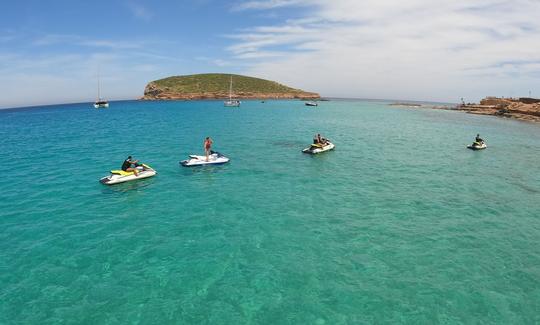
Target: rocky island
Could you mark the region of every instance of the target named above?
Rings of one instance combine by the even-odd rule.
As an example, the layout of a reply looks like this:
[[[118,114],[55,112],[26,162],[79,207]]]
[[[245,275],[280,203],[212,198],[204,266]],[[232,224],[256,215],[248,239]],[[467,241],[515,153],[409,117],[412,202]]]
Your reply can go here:
[[[229,91],[232,76],[232,90],[233,98],[238,99],[296,99],[309,100],[320,99],[320,95],[316,93],[304,91],[286,86],[276,82],[247,76],[238,75],[211,73],[213,74],[200,74],[180,76],[174,76],[153,81],[147,84],[142,100],[188,100],[211,99],[224,99],[229,98]]]

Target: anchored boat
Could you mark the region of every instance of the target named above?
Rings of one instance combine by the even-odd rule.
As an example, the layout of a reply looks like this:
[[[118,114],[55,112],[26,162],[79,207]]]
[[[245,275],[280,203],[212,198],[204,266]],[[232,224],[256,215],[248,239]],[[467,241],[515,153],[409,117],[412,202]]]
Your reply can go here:
[[[98,91],[98,95],[97,99],[94,104],[94,108],[98,109],[99,108],[108,108],[109,106],[109,105],[108,101],[104,100],[101,98],[100,89],[100,76],[98,72],[98,88],[97,86]]]
[[[238,100],[231,98],[233,97],[232,94],[233,84],[232,77],[231,75],[230,81],[229,96],[229,100],[225,101],[224,102],[224,106],[227,107],[239,107],[241,102]]]

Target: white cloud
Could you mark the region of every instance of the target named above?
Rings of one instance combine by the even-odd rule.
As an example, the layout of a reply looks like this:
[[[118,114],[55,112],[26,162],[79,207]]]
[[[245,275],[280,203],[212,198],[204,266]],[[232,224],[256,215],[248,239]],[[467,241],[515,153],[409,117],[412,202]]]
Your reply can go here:
[[[177,61],[161,59],[156,60],[156,56],[148,53],[131,51],[119,52],[104,48],[102,52],[89,51],[77,54],[62,54],[6,53],[0,52],[0,84],[5,95],[0,98],[0,108],[45,104],[88,101],[95,101],[97,74],[100,70],[103,97],[110,100],[121,99],[134,99],[142,96],[145,85],[149,81],[172,73],[186,66]]]
[[[151,42],[145,41],[133,41],[105,39],[91,39],[77,35],[65,34],[47,34],[38,37],[32,41],[32,45],[37,46],[54,46],[60,44],[75,46],[102,48],[106,48],[114,50],[143,48]]]
[[[263,0],[261,1],[251,1],[243,2],[233,7],[233,10],[241,11],[242,10],[259,10],[272,9],[290,6],[295,6],[302,5],[306,3],[306,1],[300,0]]]
[[[424,99],[429,100],[455,100],[463,96],[475,100],[487,94],[514,95],[525,93],[534,85],[539,86],[540,38],[540,22],[533,13],[540,12],[540,2],[527,0],[504,1],[500,0],[478,0],[443,2],[424,0],[410,0],[405,2],[386,0],[336,0],[330,1],[315,0],[311,1],[270,1],[275,6],[310,5],[307,16],[269,26],[254,26],[233,36],[234,42],[228,49],[236,58],[248,61],[255,57],[246,73],[281,81],[309,90],[318,91],[327,96]],[[248,1],[239,6],[245,10],[261,10],[266,8],[260,1]],[[268,58],[261,62],[260,57]]]
[[[140,19],[146,21],[151,21],[154,16],[154,15],[149,9],[142,5],[137,3],[131,2],[127,4],[132,14],[135,18]]]

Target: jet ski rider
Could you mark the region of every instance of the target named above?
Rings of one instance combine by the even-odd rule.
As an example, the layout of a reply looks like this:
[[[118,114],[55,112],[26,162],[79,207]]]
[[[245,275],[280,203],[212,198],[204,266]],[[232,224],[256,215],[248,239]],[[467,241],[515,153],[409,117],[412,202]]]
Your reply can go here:
[[[318,144],[322,146],[328,144],[328,139],[323,138],[319,133],[314,137],[314,144]]]
[[[484,143],[484,141],[481,137],[480,139],[480,135],[478,133],[475,139],[475,142],[479,144]]]
[[[135,175],[136,176],[138,176],[138,172],[137,168],[138,160],[134,160],[133,161],[132,156],[128,156],[128,157],[123,163],[121,169],[124,171],[128,172],[132,171]]]
[[[204,147],[206,158],[207,163],[209,160],[209,156],[211,153],[211,147],[213,143],[212,139],[210,137],[206,137],[205,141],[204,142]]]

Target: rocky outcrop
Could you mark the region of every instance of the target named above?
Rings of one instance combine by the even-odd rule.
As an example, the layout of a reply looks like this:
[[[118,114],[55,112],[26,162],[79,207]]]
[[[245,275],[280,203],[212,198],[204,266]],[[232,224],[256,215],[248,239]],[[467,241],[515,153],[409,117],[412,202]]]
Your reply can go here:
[[[473,114],[487,115],[491,115],[529,121],[540,122],[540,99],[530,98],[521,98],[517,99],[513,98],[507,98],[487,97],[479,102],[481,104],[466,104],[458,106],[457,109]]]

